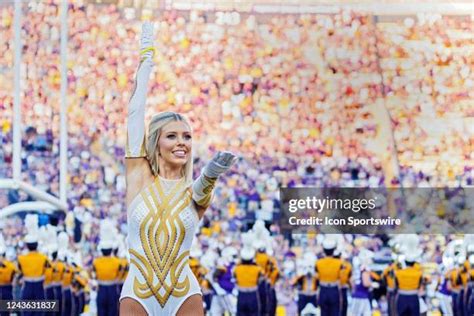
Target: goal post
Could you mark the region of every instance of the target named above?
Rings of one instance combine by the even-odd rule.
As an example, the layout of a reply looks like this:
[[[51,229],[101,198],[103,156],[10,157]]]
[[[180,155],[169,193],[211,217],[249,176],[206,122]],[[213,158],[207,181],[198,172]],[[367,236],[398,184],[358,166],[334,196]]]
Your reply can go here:
[[[35,202],[20,202],[12,204],[0,210],[0,218],[12,215],[18,212],[27,211],[50,212],[57,210],[67,212],[68,207],[67,202],[67,155],[68,137],[67,130],[68,126],[67,119],[67,40],[67,15],[68,5],[67,0],[61,0],[61,26],[60,49],[61,72],[60,101],[60,142],[59,151],[60,157],[59,176],[60,180],[59,187],[59,198],[22,180],[21,171],[21,130],[22,126],[21,117],[21,76],[22,48],[21,35],[22,13],[22,0],[14,0],[14,68],[13,113],[12,123],[13,127],[13,154],[12,167],[13,179],[0,179],[0,189],[19,190],[23,191],[36,200]]]

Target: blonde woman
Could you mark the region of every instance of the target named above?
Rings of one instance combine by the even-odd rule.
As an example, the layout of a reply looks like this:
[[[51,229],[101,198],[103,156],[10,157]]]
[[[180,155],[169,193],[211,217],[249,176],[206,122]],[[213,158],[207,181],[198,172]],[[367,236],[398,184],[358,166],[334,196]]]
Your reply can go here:
[[[136,78],[135,88],[129,103],[127,128],[128,134],[125,165],[126,164],[128,233],[128,241],[130,257],[130,268],[121,293],[120,302],[120,315],[204,315],[201,290],[197,281],[188,264],[189,253],[196,227],[211,201],[213,187],[218,177],[232,166],[236,158],[231,152],[219,152],[202,171],[200,176],[192,182],[192,130],[190,124],[182,115],[172,112],[166,112],[155,115],[150,122],[146,139],[144,123],[145,111],[145,102],[149,77],[153,63],[153,31],[151,22],[143,24],[141,43],[141,59]]]

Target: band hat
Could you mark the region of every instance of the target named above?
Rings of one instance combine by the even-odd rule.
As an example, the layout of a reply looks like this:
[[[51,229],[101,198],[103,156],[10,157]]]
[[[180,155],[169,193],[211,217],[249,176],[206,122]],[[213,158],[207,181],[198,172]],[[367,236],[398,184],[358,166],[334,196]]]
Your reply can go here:
[[[323,249],[328,250],[335,249],[337,245],[335,239],[328,237],[326,237],[323,242],[322,247],[323,245]]]
[[[38,242],[38,235],[36,234],[27,234],[24,238],[24,242],[27,244],[39,243]]]
[[[99,242],[98,249],[101,250],[109,250],[113,249],[114,244],[113,241],[109,240],[102,240]]]
[[[241,250],[241,258],[244,260],[249,261],[254,259],[255,255],[255,250],[251,248],[246,247]]]
[[[422,252],[421,249],[416,249],[418,250],[407,251],[407,253],[405,253],[405,261],[408,262],[416,262],[420,260]]]

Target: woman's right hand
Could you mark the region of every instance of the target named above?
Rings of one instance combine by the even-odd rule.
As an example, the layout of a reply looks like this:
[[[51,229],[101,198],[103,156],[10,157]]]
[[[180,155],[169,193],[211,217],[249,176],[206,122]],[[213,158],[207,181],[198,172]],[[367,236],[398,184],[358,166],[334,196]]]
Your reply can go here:
[[[142,30],[140,44],[140,53],[141,59],[153,58],[155,52],[154,43],[154,27],[152,23],[148,21],[147,21],[142,24]]]

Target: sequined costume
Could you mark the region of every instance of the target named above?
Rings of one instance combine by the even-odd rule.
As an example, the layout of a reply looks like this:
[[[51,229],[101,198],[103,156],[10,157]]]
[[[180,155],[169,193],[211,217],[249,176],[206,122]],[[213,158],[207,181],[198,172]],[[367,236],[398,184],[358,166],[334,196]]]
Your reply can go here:
[[[128,209],[130,268],[121,293],[121,299],[128,297],[138,301],[149,315],[175,315],[186,299],[195,294],[201,294],[200,286],[189,265],[189,252],[199,220],[196,209],[191,198],[191,193],[184,179],[170,180],[158,176],[155,181],[142,190],[140,194],[133,199]]]

